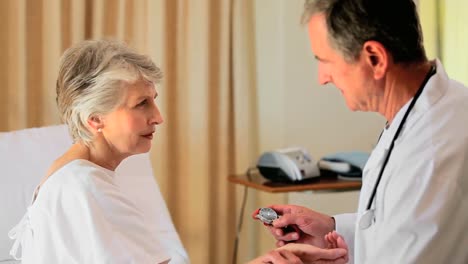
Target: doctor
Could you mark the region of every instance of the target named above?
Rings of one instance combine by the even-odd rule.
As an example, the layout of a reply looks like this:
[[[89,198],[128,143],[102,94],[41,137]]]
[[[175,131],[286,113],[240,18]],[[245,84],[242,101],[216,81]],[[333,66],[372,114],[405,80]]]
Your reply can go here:
[[[359,263],[468,263],[468,88],[448,77],[440,61],[427,61],[423,45],[421,29],[415,5],[412,0],[317,0],[306,1],[303,22],[307,24],[312,50],[318,62],[319,84],[334,84],[342,93],[348,107],[353,111],[372,111],[385,116],[387,123],[363,171],[363,183],[357,212],[330,217],[306,208],[290,205],[276,205],[270,206],[284,216],[268,227],[280,246],[290,242],[307,244],[323,248],[326,244],[323,236],[333,230],[337,231],[347,243],[350,262]],[[284,233],[282,228],[286,226],[297,226],[297,232]],[[288,263],[276,259],[270,263]],[[309,250],[310,255],[316,254],[314,250]]]

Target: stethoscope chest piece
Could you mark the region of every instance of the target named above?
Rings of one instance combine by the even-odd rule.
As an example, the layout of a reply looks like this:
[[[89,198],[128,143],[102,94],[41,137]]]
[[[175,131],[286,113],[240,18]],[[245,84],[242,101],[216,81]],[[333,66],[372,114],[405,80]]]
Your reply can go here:
[[[369,209],[371,210],[366,210],[362,216],[360,217],[359,224],[359,228],[363,230],[369,228],[373,223],[375,218],[375,214],[373,209]]]
[[[279,215],[273,209],[269,208],[261,208],[256,216],[256,217],[266,224],[271,225],[273,221],[279,218]]]

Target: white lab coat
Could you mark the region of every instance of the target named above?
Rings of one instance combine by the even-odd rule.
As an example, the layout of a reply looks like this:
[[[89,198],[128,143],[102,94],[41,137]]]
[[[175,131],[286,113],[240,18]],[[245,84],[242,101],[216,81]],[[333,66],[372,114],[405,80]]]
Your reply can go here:
[[[389,128],[385,129],[379,142],[373,151],[363,171],[363,181],[357,214],[336,215],[337,232],[342,234],[350,247],[350,251],[354,258],[354,263],[362,264],[367,263],[391,264],[398,263],[422,263],[426,264],[437,263],[468,263],[468,88],[457,82],[449,79],[440,62],[437,61],[437,73],[431,77],[410,114],[396,142],[377,191],[376,197],[372,206],[375,210],[375,220],[367,230],[358,228],[359,220],[365,210],[383,162],[394,135],[409,105],[409,102],[399,111]]]

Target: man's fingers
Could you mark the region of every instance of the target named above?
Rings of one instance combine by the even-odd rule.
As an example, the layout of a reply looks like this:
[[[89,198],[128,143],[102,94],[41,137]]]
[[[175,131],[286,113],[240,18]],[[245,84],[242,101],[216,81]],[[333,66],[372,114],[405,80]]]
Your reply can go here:
[[[291,210],[290,206],[286,205],[270,205],[269,207],[275,211],[280,215],[284,215],[284,214],[292,212],[291,211]]]
[[[284,231],[283,229],[273,228],[270,231],[275,238],[276,240],[291,241],[295,241],[299,239],[300,238],[300,234],[296,232],[284,233]]]
[[[300,234],[299,233],[294,231],[294,232],[285,233],[285,232],[284,228],[276,228],[272,226],[268,226],[268,228],[270,232],[274,237],[277,240],[294,241],[299,239],[300,238]]]
[[[276,242],[276,246],[279,247],[281,247],[285,245],[287,243],[283,242],[285,241],[279,240]]]
[[[259,212],[260,208],[256,209],[252,214],[252,218],[254,219],[258,219],[256,217]]]
[[[272,222],[272,225],[277,228],[284,228],[284,227],[296,225],[298,218],[297,216],[290,214],[286,214],[281,216],[280,217]]]

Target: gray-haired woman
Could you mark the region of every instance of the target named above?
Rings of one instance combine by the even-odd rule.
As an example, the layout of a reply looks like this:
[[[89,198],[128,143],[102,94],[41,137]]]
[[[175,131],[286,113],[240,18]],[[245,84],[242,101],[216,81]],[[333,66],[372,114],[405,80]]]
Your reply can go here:
[[[172,257],[152,229],[145,225],[143,215],[120,190],[113,181],[115,168],[126,158],[132,155],[148,152],[157,126],[164,121],[154,99],[158,96],[155,86],[161,79],[162,75],[160,70],[149,57],[135,52],[122,43],[110,41],[84,41],[66,51],[62,57],[57,84],[57,103],[63,121],[67,124],[74,143],[65,153],[54,162],[34,193],[32,203],[22,221],[16,228],[22,228],[21,242],[23,263],[47,264],[54,263],[167,263]],[[18,242],[12,251],[13,255],[17,252]]]

